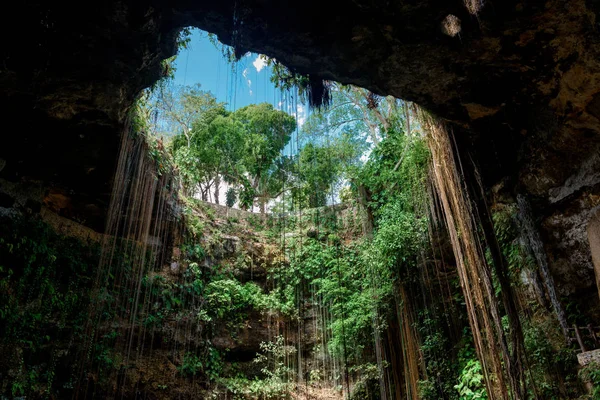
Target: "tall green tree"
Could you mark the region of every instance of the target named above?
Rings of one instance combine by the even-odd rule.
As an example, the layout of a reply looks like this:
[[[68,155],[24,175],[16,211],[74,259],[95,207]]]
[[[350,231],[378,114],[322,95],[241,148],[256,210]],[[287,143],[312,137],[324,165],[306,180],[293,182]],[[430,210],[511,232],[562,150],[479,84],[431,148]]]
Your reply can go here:
[[[224,104],[218,102],[213,94],[208,91],[202,90],[201,85],[197,84],[192,86],[179,86],[171,84],[166,84],[158,87],[155,93],[152,97],[152,103],[157,113],[155,116],[157,134],[165,136],[183,135],[186,139],[188,148],[191,146],[192,134],[191,135],[192,126],[200,119],[207,119],[207,115],[216,110],[224,109]]]
[[[202,198],[207,201],[210,188],[214,188],[214,201],[219,203],[221,181],[224,180],[229,183],[237,183],[239,175],[244,171],[239,163],[243,156],[243,128],[239,122],[232,118],[230,114],[222,110],[221,113],[212,112],[208,119],[204,118],[199,120],[195,123],[191,132],[192,143],[197,155],[197,163],[196,167],[199,171],[199,182]]]
[[[328,140],[322,143],[308,143],[303,146],[298,155],[295,167],[295,181],[293,185],[294,198],[300,207],[318,207],[326,205],[328,200],[337,201],[338,191],[340,185],[347,181],[349,177],[354,176],[361,163],[360,160],[364,147],[345,133],[337,137]]]
[[[227,160],[241,157],[236,151],[241,147],[239,135],[240,129],[235,127],[229,118],[224,103],[217,102],[215,97],[209,92],[200,90],[198,85],[194,87],[184,87],[175,92],[163,92],[163,101],[157,100],[164,114],[163,126],[176,133],[172,146],[174,159],[188,195],[193,195],[199,190],[204,200],[208,200],[209,191],[212,187],[216,187],[217,197],[221,176],[231,174],[232,167]]]
[[[309,143],[302,148],[299,154],[297,167],[298,173],[298,181],[295,188],[295,196],[301,207],[318,207],[326,205],[328,196],[331,194],[331,189],[339,174],[340,165],[334,152],[335,150],[334,146],[316,145]]]
[[[172,113],[172,129],[180,129],[173,142],[173,153],[188,194],[192,195],[199,191],[203,200],[208,200],[211,193],[214,193],[214,202],[219,202],[220,190],[223,180],[232,188],[238,188],[240,205],[245,208],[251,207],[257,197],[262,213],[270,198],[276,197],[280,193],[289,174],[289,162],[281,154],[296,127],[295,119],[285,112],[274,109],[272,105],[266,103],[247,106],[232,113],[225,110],[224,104],[217,102],[212,94],[194,89],[181,90],[180,99],[166,99],[180,108],[169,108],[178,111]]]
[[[241,162],[249,178],[250,185],[258,198],[260,209],[264,213],[266,204],[269,198],[276,196],[281,179],[285,177],[283,170],[273,163],[280,157],[282,151],[289,142],[296,127],[296,121],[292,116],[282,111],[274,109],[268,102],[244,107],[234,112],[232,116],[243,128],[244,150]],[[283,160],[278,164],[283,166]]]

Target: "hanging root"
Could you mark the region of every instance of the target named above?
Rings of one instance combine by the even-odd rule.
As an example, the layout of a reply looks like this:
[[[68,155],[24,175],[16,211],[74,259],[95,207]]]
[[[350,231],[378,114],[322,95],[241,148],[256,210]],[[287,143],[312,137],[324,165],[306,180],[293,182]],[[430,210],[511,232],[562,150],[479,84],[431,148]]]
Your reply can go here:
[[[177,216],[178,200],[177,190],[179,186],[175,173],[160,173],[159,162],[152,158],[145,138],[132,128],[123,132],[117,168],[115,175],[105,233],[98,267],[92,289],[92,299],[97,300],[91,303],[84,331],[85,348],[87,353],[79,356],[78,378],[76,394],[87,392],[88,379],[87,374],[100,374],[98,367],[94,367],[93,360],[102,336],[109,328],[121,333],[114,345],[114,353],[123,355],[122,363],[107,371],[107,379],[116,380],[120,370],[134,363],[140,358],[150,334],[144,325],[137,322],[146,313],[150,304],[150,291],[144,291],[144,278],[167,259],[168,243],[178,230]],[[119,393],[112,393],[115,398]]]
[[[309,101],[309,104],[311,108],[321,109],[323,107],[328,107],[331,101],[330,90],[331,85],[329,82],[316,77],[311,76],[309,79],[309,83],[307,88]]]
[[[488,394],[490,399],[523,399],[521,351],[517,350],[511,355],[503,326],[499,303],[494,290],[491,265],[485,260],[485,240],[480,240],[477,234],[482,224],[477,217],[467,190],[462,173],[462,169],[456,156],[450,134],[442,123],[421,111],[421,123],[427,133],[427,140],[432,158],[430,177],[441,205],[443,217],[446,224],[457,263],[457,267],[478,357],[481,363]],[[512,343],[514,348],[522,349],[522,342]],[[511,325],[511,329],[520,332],[520,325],[515,327]],[[508,316],[512,319],[519,317],[513,313]],[[512,336],[513,342],[519,337]],[[503,293],[505,298],[510,293]]]

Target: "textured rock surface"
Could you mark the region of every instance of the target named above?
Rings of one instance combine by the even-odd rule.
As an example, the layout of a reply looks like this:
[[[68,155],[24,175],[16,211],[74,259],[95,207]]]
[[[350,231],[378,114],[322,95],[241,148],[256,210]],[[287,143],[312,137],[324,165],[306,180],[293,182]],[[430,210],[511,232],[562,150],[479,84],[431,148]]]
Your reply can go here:
[[[578,361],[581,366],[585,366],[593,362],[599,363],[600,361],[600,350],[593,350],[595,351],[591,351],[580,353],[577,356]]]
[[[462,153],[478,163],[485,188],[503,180],[508,190],[531,196],[561,294],[574,294],[593,285],[590,252],[586,244],[585,225],[600,193],[597,156],[600,152],[600,48],[597,21],[600,4],[597,0],[558,0],[486,2],[475,18],[461,1],[434,0],[391,2],[384,0],[365,0],[291,3],[272,0],[176,0],[117,1],[86,3],[64,2],[49,4],[29,1],[12,2],[4,8],[1,27],[5,42],[0,53],[0,93],[7,135],[3,135],[0,156],[3,161],[0,177],[14,182],[42,181],[53,191],[66,193],[72,210],[93,209],[100,221],[108,200],[119,137],[128,111],[137,93],[157,80],[163,72],[160,61],[176,53],[176,35],[181,27],[194,26],[216,33],[223,42],[234,45],[240,53],[250,50],[274,57],[298,72],[366,87],[380,94],[390,94],[416,102],[450,122]],[[454,29],[449,31],[448,20],[454,21]]]
[[[600,294],[600,211],[599,209],[592,218],[588,226],[588,232],[589,244],[591,249],[593,262],[595,271],[596,283],[599,289],[599,296]]]

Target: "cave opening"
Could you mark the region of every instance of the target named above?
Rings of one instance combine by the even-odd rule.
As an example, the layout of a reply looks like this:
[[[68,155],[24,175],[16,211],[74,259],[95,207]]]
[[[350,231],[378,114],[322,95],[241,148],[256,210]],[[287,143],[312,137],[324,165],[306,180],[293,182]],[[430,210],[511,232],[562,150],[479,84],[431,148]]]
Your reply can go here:
[[[6,133],[0,148],[0,397],[186,398],[445,399],[595,398],[598,394],[599,298],[588,295],[599,288],[600,217],[588,217],[598,206],[600,137],[597,14],[596,2],[551,0],[534,3],[334,1],[339,13],[322,12],[324,5],[312,0],[296,5],[268,0],[176,1],[113,1],[93,4],[16,2],[6,6],[0,82]],[[219,48],[238,63],[207,62],[207,54],[193,55],[185,46],[198,44],[196,28],[212,32]],[[198,87],[192,87],[200,70],[210,77]],[[12,41],[15,30],[31,33]]]

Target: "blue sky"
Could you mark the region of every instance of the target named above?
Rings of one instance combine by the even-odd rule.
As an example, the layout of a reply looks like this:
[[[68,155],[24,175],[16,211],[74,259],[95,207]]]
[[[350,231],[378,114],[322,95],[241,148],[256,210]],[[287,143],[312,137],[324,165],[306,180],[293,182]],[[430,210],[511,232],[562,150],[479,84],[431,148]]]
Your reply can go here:
[[[200,83],[203,90],[207,90],[213,93],[219,102],[224,102],[228,104],[228,109],[232,111],[250,104],[255,104],[265,102],[271,103],[274,107],[286,111],[292,115],[298,114],[298,122],[300,127],[306,118],[307,105],[302,104],[296,105],[290,94],[284,95],[270,82],[271,70],[260,56],[254,53],[249,53],[236,63],[232,64],[227,61],[220,50],[211,43],[206,32],[194,29],[187,49],[181,50],[175,61],[175,69],[174,80],[177,85],[192,85]],[[285,152],[289,154],[292,146],[291,144],[286,147]],[[291,143],[296,138],[294,134]]]
[[[186,85],[191,86],[199,83],[202,89],[212,92],[219,102],[227,103],[230,111],[252,104],[267,102],[271,104],[276,108],[285,111],[294,116],[297,114],[300,127],[306,118],[307,106],[303,104],[296,105],[296,101],[291,99],[291,94],[282,94],[280,90],[276,88],[270,80],[272,72],[263,59],[257,54],[249,53],[236,63],[232,64],[227,61],[220,50],[208,39],[208,34],[197,29],[193,29],[191,39],[187,49],[181,49],[174,63],[175,70],[174,81],[175,85]],[[287,156],[297,152],[295,139],[297,134],[294,133],[289,143],[283,151]],[[222,189],[221,193],[223,197],[226,190]]]
[[[175,84],[180,85],[193,85],[199,82],[203,89],[212,92],[219,101],[228,103],[228,109],[233,110],[251,104],[268,102],[279,108],[283,105],[278,103],[290,102],[274,86],[270,80],[271,70],[257,54],[249,53],[238,62],[234,64],[230,64],[216,47],[210,42],[206,33],[194,28],[192,32],[191,40],[187,49],[183,49],[179,54],[175,62]]]

